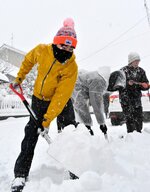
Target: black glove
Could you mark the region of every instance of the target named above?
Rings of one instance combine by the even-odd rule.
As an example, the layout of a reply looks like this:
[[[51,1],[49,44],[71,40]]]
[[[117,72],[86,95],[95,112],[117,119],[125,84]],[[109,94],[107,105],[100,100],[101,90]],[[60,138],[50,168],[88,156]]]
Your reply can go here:
[[[107,127],[104,123],[104,125],[100,125],[100,127],[101,131],[105,134],[107,134]]]
[[[49,131],[49,128],[44,128],[42,131],[41,128],[38,128],[38,133],[43,137],[45,137],[46,133],[47,135]]]

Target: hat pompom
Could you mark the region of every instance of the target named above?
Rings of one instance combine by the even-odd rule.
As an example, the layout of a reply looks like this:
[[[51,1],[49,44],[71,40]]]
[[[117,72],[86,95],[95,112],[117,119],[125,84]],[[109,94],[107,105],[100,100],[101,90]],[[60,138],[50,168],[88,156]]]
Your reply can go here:
[[[63,23],[64,28],[65,27],[69,27],[74,28],[74,22],[72,18],[66,18]]]

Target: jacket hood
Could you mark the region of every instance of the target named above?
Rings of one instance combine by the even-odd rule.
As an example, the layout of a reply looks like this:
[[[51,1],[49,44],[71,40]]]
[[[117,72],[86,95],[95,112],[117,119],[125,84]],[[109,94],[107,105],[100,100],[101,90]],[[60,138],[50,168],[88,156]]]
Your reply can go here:
[[[103,67],[99,67],[97,71],[99,75],[101,75],[105,80],[107,84],[110,76],[111,70],[109,66],[101,66]]]

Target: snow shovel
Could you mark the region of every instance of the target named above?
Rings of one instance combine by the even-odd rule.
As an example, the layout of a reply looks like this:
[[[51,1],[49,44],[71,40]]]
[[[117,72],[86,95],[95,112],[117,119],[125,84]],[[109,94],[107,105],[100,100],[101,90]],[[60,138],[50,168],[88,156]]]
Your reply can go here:
[[[29,113],[30,113],[31,117],[36,125],[39,129],[40,130],[39,132],[42,137],[44,137],[48,144],[51,144],[52,143],[51,139],[47,133],[43,134],[42,132],[44,131],[44,128],[39,124],[38,119],[36,115],[30,106],[28,102],[25,98],[23,94],[23,91],[21,85],[16,86],[19,88],[19,91],[18,91],[14,88],[12,84],[9,85],[11,86],[9,86],[12,91],[18,95],[24,104]],[[66,169],[69,172],[71,180],[72,179],[79,179],[79,177],[75,175],[75,174],[70,171]],[[61,162],[57,161],[54,157],[50,156],[54,159],[61,164]]]
[[[44,131],[44,128],[39,124],[38,119],[36,116],[36,115],[32,109],[31,108],[28,102],[25,98],[23,94],[23,91],[21,86],[20,85],[16,86],[19,88],[19,91],[18,91],[14,88],[12,84],[10,84],[10,89],[20,97],[20,98],[24,104],[29,113],[30,113],[31,117],[36,125],[39,129],[39,134],[40,132],[41,136],[45,138],[45,139],[48,143],[49,145],[51,142],[51,140],[48,134],[42,134],[42,131]]]

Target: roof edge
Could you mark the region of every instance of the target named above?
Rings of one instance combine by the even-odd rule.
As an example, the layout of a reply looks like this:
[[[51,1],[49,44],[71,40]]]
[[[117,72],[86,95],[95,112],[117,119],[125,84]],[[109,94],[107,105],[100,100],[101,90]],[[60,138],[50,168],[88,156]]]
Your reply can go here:
[[[11,46],[6,44],[3,44],[0,48],[1,51],[3,48],[6,48],[19,53],[23,55],[27,54],[26,53],[22,51]]]

